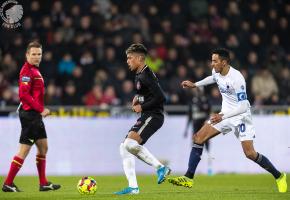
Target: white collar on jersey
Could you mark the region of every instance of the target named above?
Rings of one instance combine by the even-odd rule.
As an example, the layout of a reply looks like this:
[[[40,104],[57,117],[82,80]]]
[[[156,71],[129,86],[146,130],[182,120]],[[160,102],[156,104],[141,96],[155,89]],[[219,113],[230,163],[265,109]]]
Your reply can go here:
[[[146,64],[141,71],[137,73],[139,74],[143,72],[148,66]]]

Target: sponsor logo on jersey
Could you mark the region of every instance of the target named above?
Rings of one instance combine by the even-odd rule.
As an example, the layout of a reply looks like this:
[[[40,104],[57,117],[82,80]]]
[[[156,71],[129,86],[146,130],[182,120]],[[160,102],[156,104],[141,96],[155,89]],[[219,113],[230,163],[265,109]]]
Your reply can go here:
[[[234,92],[233,88],[232,90],[228,85],[226,86],[228,87],[224,88],[220,86],[219,85],[219,89],[221,93],[225,93],[229,95],[233,94]]]
[[[143,103],[144,101],[144,96],[138,96],[137,99],[139,103]]]

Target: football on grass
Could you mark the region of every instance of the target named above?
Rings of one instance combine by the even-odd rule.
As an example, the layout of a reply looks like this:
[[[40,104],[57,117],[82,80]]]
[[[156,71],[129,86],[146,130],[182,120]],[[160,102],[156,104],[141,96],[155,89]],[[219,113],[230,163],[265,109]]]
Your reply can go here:
[[[90,195],[91,194],[95,194],[97,189],[97,182],[91,177],[84,177],[80,179],[77,185],[77,188],[80,194],[86,194]]]

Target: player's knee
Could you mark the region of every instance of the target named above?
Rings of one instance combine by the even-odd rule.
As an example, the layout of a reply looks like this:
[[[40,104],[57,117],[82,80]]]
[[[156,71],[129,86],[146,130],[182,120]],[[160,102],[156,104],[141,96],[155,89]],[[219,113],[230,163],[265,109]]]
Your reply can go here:
[[[16,156],[22,159],[25,160],[29,152],[23,152],[19,151],[16,155],[18,155]]]
[[[252,151],[246,151],[244,152],[246,157],[251,160],[255,160],[257,156],[257,153],[256,152],[251,150]]]
[[[193,137],[193,143],[200,144],[204,144],[205,141],[204,140],[199,134],[194,134]]]
[[[47,154],[48,150],[48,146],[45,146],[44,149],[45,156]]]
[[[26,144],[26,147],[22,145],[20,145],[20,148],[18,152],[17,151],[17,156],[23,159],[27,159],[26,158],[30,151],[31,147],[28,147]]]
[[[124,146],[127,150],[129,152],[135,155],[140,151],[140,146],[137,141],[129,138],[127,138],[124,142]]]
[[[45,156],[46,155],[48,151],[48,147],[46,146],[44,146],[39,149],[39,154]]]

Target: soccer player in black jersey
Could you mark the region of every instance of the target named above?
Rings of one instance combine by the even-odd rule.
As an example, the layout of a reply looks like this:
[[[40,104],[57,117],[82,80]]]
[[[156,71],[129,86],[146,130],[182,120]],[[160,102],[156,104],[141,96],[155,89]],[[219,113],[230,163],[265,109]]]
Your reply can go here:
[[[143,146],[150,137],[162,126],[164,121],[163,108],[165,101],[165,95],[159,84],[156,76],[145,63],[145,59],[147,54],[147,49],[141,44],[132,44],[126,51],[128,65],[130,70],[136,72],[135,85],[136,93],[137,93],[132,102],[132,110],[137,113],[142,113],[130,130],[124,142],[120,146],[120,152],[123,162],[123,166],[128,182],[128,187],[114,194],[120,195],[125,194],[139,194],[139,189],[136,178],[135,169],[135,157],[152,166],[157,170],[158,184],[162,183],[171,170],[162,164]]]

